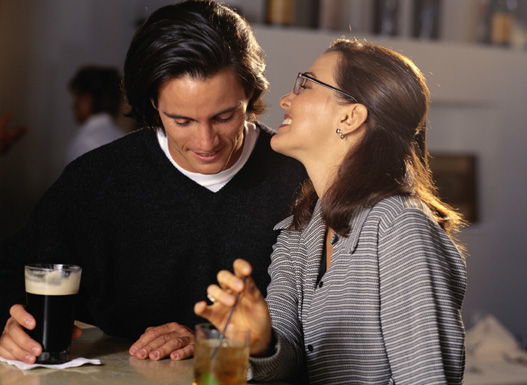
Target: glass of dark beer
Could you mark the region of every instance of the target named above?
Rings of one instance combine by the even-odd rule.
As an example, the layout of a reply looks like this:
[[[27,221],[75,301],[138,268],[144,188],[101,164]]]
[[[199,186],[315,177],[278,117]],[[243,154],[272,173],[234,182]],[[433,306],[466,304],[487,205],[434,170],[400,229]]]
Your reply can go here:
[[[28,330],[28,334],[35,340],[41,344],[43,349],[42,353],[37,359],[36,363],[55,364],[66,363],[69,359],[69,352],[74,322],[74,307],[79,288],[82,269],[75,265],[53,264],[33,264],[25,266],[26,309],[36,319],[36,327],[32,330]]]

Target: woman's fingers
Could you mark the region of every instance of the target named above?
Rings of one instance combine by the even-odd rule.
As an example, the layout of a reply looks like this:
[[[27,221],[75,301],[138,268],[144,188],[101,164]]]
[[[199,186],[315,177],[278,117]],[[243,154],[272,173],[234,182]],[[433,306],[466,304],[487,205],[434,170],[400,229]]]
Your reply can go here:
[[[246,261],[242,259],[238,259],[236,260],[235,260],[233,265],[234,269],[234,273],[239,277],[251,276],[252,272],[252,266]]]
[[[210,285],[207,289],[207,296],[214,299],[214,303],[220,303],[228,307],[233,306],[236,298],[236,294],[230,289],[224,290],[217,285]]]

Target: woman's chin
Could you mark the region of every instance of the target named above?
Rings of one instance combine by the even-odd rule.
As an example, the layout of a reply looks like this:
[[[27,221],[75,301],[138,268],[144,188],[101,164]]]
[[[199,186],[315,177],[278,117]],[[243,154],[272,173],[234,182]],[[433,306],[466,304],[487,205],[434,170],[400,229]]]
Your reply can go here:
[[[271,148],[276,152],[286,155],[288,155],[284,153],[284,151],[282,144],[283,144],[282,140],[280,133],[276,133],[278,134],[273,135],[270,142]]]

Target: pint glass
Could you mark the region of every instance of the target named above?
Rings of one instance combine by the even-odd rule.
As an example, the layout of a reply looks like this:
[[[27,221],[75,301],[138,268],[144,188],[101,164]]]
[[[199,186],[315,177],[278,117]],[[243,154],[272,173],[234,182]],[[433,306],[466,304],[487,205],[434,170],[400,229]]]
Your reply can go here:
[[[74,320],[74,307],[79,288],[82,269],[75,265],[51,264],[33,264],[25,266],[26,309],[36,319],[36,328],[27,331],[31,337],[42,345],[42,353],[37,359],[36,363],[56,364],[63,363],[69,360],[69,349],[71,342]]]

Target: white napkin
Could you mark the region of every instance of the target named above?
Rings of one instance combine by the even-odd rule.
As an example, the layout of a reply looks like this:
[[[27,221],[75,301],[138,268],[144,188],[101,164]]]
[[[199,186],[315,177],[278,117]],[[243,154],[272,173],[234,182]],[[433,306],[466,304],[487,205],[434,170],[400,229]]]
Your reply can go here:
[[[466,342],[468,353],[479,359],[495,361],[501,361],[505,360],[511,363],[515,363],[523,365],[527,365],[527,352],[521,348],[519,343],[509,331],[498,320],[495,316],[489,314],[484,317],[473,327],[466,332]]]
[[[77,367],[88,364],[95,365],[101,365],[101,361],[97,359],[88,359],[80,357],[79,358],[75,358],[70,361],[66,362],[62,364],[52,364],[54,365],[46,364],[41,364],[37,363],[33,364],[28,364],[22,361],[14,360],[8,360],[0,356],[0,362],[4,362],[15,366],[20,369],[24,370],[28,370],[40,367],[55,369],[64,369],[68,368]]]

